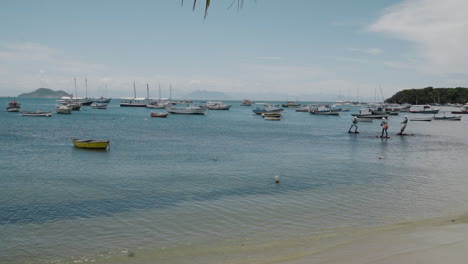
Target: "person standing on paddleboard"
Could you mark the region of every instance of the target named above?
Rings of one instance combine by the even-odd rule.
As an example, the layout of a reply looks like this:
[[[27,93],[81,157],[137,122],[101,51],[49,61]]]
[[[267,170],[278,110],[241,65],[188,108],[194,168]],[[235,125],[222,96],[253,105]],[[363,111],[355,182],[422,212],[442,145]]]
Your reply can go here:
[[[388,127],[388,122],[386,118],[384,117],[382,117],[382,121],[380,126],[382,126],[382,130],[381,137],[384,137],[384,131],[386,135],[385,137],[388,137],[388,131],[387,133]]]
[[[349,129],[348,133],[352,133],[351,129],[354,127],[355,127],[354,133],[358,133],[357,130],[358,129],[357,122],[358,124],[357,117],[355,116],[353,116],[352,121],[351,127]]]

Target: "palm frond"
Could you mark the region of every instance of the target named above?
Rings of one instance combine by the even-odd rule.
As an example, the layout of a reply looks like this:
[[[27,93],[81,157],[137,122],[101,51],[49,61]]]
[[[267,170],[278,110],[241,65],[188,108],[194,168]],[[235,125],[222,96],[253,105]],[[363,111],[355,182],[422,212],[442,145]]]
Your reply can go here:
[[[210,0],[206,0],[205,13],[204,18],[206,19],[208,13],[208,9],[210,4]]]

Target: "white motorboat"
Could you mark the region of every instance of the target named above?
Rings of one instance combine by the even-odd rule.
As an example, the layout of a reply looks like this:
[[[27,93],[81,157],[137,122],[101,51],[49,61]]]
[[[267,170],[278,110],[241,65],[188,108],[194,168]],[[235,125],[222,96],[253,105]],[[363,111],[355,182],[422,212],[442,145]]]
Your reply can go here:
[[[56,113],[61,114],[71,114],[72,110],[72,107],[68,105],[64,104],[58,104],[60,105],[56,105]]]
[[[190,104],[181,107],[177,105],[170,105],[166,107],[166,111],[169,113],[174,114],[196,114],[201,115],[205,114],[205,112],[207,108],[206,106],[197,106]]]
[[[107,103],[97,103],[95,102],[91,104],[91,107],[95,109],[107,109],[108,105]]]
[[[228,110],[230,109],[232,105],[228,105],[221,102],[212,102],[210,101],[206,103],[207,108],[210,110]]]
[[[433,108],[429,105],[413,105],[409,110],[410,113],[414,113],[429,114],[436,114],[438,113],[440,109],[438,108]]]

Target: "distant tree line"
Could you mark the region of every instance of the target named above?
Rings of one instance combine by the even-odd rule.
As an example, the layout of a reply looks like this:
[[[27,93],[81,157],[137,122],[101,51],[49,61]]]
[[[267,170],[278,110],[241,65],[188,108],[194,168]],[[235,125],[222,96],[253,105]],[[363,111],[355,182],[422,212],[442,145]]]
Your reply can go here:
[[[459,87],[455,88],[439,88],[428,87],[421,89],[412,89],[400,91],[391,97],[385,100],[386,103],[394,103],[425,104],[436,104],[459,103],[464,104],[468,102],[468,88]]]

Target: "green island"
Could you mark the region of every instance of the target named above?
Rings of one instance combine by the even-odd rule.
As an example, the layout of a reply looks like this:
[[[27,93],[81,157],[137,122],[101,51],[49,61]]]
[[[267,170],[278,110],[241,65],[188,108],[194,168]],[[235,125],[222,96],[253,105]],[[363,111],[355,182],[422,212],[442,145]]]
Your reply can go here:
[[[409,89],[400,91],[391,97],[385,100],[386,103],[396,103],[400,104],[404,103],[415,104],[446,104],[453,103],[464,104],[468,102],[468,88],[459,87],[453,88],[439,88],[428,87],[421,89]]]
[[[61,90],[55,91],[48,88],[38,88],[38,89],[32,92],[28,93],[23,93],[19,95],[18,96],[18,97],[27,98],[59,98],[65,96],[71,96],[71,95]]]

